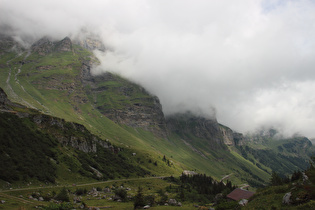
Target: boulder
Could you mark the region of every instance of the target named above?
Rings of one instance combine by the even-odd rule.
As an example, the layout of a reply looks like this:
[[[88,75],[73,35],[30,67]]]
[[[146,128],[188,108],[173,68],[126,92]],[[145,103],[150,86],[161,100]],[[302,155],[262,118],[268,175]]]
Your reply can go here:
[[[239,205],[244,206],[248,203],[248,200],[247,199],[243,199],[239,201]]]
[[[285,194],[283,198],[282,203],[287,205],[291,204],[292,201],[291,200],[292,193],[290,192],[289,192]]]
[[[174,199],[169,199],[168,204],[173,206],[177,205],[177,201]]]

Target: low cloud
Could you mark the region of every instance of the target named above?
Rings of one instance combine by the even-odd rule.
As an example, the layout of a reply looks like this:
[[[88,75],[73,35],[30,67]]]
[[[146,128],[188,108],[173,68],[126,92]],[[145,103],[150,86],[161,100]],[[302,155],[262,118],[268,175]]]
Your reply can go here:
[[[240,2],[219,0],[215,1],[153,1],[147,0],[129,1],[36,1],[0,0],[0,26],[9,25],[13,27],[15,35],[22,37],[40,38],[41,36],[48,35],[57,39],[77,34],[83,27],[96,33],[101,37],[107,49],[106,53],[96,52],[101,61],[101,69],[118,73],[140,84],[159,97],[166,114],[190,110],[208,116],[216,115],[218,121],[240,132],[245,132],[264,126],[274,126],[288,135],[298,132],[309,137],[314,137],[315,95],[311,93],[315,88],[315,73],[313,69],[315,62],[315,4],[311,1],[292,1],[247,0]]]

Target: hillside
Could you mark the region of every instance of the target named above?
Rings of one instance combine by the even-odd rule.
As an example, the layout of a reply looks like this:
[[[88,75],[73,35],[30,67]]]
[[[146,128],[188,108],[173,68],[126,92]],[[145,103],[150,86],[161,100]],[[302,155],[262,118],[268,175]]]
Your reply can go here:
[[[142,175],[149,173],[157,175],[180,175],[183,170],[194,170],[198,172],[208,174],[219,180],[224,177],[228,177],[236,184],[248,183],[254,187],[262,186],[267,183],[272,171],[278,169],[270,164],[273,158],[263,162],[260,149],[254,147],[246,148],[250,143],[243,135],[235,132],[229,128],[218,123],[216,119],[208,119],[188,113],[180,113],[170,116],[164,116],[162,107],[157,97],[149,93],[141,86],[109,72],[99,75],[94,75],[90,72],[99,62],[90,50],[96,49],[107,50],[98,41],[72,40],[67,37],[60,41],[51,40],[46,37],[35,42],[29,49],[25,49],[11,38],[6,36],[0,36],[0,86],[8,94],[8,98],[15,103],[21,104],[48,118],[56,118],[62,119],[70,125],[80,125],[84,126],[85,133],[89,132],[100,142],[108,141],[122,149],[122,154],[137,154],[128,164],[135,166],[135,170],[140,170]],[[281,163],[285,162],[287,169],[279,172],[288,173],[297,169],[303,169],[307,165],[300,165],[301,161],[305,162],[308,157],[303,150],[294,150],[282,153],[270,145],[266,145],[277,157],[277,161]],[[99,161],[97,157],[92,155],[88,166],[97,165]],[[132,176],[138,172],[119,172],[114,176]],[[98,170],[104,175],[108,172],[100,166]],[[60,141],[52,140],[52,150],[56,150],[55,143]],[[70,141],[65,141],[63,145],[75,145]],[[293,164],[289,164],[293,157],[298,159]],[[50,128],[43,126],[43,133]],[[31,118],[13,119],[20,120],[35,119]],[[169,162],[163,161],[164,155]],[[57,136],[53,132],[48,135]],[[35,126],[33,120],[30,126]],[[13,129],[12,125],[5,125]],[[287,143],[293,142],[286,139]],[[159,163],[154,166],[154,162]]]
[[[92,134],[83,126],[77,123],[67,122],[63,119],[52,117],[13,103],[8,100],[5,93],[0,88],[0,128],[1,160],[0,179],[9,183],[15,184],[16,181],[21,185],[31,182],[40,182],[53,184],[85,182],[91,180],[106,180],[115,178],[144,176],[150,174],[149,170],[145,169],[145,165],[139,167],[135,160],[130,158],[133,154],[130,150],[117,147],[108,142],[103,140]]]

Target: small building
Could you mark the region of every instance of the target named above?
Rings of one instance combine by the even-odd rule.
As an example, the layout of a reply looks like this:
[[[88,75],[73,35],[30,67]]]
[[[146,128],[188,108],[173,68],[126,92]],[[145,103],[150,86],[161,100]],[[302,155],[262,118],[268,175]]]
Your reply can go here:
[[[236,189],[232,191],[232,192],[227,195],[227,199],[228,198],[232,200],[237,201],[244,199],[248,199],[254,195],[254,192],[253,192],[246,190],[238,188],[236,188]]]

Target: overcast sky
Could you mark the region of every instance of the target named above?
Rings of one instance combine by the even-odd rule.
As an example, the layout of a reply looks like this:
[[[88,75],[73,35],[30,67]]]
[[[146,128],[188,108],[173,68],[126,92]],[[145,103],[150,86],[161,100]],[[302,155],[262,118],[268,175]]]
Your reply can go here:
[[[263,126],[274,126],[289,135],[297,133],[315,138],[315,1],[307,0],[187,0],[88,0],[44,0],[0,0],[0,30],[4,30],[4,25],[12,26],[17,39],[25,37],[39,38],[45,35],[49,35],[57,39],[75,35],[83,27],[100,35],[108,50],[104,53],[97,53],[103,65],[99,69],[116,72],[137,82],[159,97],[166,114],[189,110],[209,116],[215,113],[218,121],[239,132],[251,131]]]

